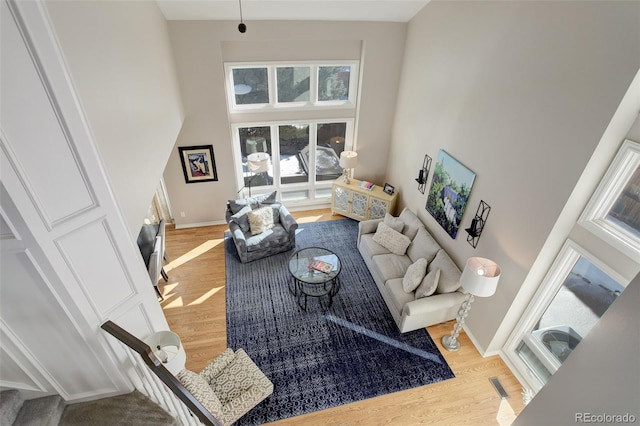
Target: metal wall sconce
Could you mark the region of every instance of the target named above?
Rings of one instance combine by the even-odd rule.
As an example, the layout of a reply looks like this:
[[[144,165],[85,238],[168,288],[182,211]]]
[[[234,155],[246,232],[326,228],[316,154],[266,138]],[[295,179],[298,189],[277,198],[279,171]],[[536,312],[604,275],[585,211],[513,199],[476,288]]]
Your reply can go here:
[[[481,200],[475,215],[474,219],[472,219],[471,226],[464,230],[469,234],[467,240],[474,249],[477,247],[478,242],[481,235],[490,211],[491,207],[485,202]]]
[[[418,177],[415,179],[418,184],[418,189],[423,195],[425,192],[426,184],[431,165],[432,159],[429,155],[425,155],[423,162],[422,167],[419,171]]]

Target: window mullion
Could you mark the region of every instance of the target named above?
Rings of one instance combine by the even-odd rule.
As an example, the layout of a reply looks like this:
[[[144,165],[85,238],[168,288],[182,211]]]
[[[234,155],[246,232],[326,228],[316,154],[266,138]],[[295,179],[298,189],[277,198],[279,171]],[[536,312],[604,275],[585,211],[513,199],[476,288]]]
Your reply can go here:
[[[270,126],[272,145],[272,162],[273,182],[274,188],[280,192],[281,183],[280,178],[281,174],[280,167],[280,144],[279,135],[278,124],[273,124]]]
[[[276,67],[272,65],[273,66],[267,66],[268,76],[269,104],[272,107],[276,105],[277,101],[277,95],[276,91],[277,89]]]
[[[317,148],[317,122],[310,122],[308,125],[309,131],[309,135],[310,157],[311,161],[309,167],[309,189],[313,188],[316,182],[316,174]]]
[[[319,65],[312,65],[310,72],[310,105],[315,106],[317,105],[318,97],[318,75]]]

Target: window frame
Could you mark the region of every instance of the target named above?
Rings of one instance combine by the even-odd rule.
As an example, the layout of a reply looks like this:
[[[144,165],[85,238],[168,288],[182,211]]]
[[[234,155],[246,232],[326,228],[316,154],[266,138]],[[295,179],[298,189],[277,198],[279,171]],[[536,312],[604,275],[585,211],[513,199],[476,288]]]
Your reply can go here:
[[[526,362],[518,354],[517,350],[521,342],[525,343],[538,357],[541,362],[549,371],[553,375],[562,364],[549,353],[543,344],[533,337],[532,332],[535,325],[546,311],[580,258],[584,258],[626,288],[630,280],[628,280],[593,254],[571,239],[567,239],[541,283],[538,289],[505,345],[503,350],[507,355],[509,360],[516,368],[511,370],[523,374],[524,382],[536,393],[546,384],[529,367]]]
[[[334,61],[293,61],[243,62],[225,62],[224,66],[225,72],[225,90],[227,97],[227,105],[229,114],[273,112],[287,110],[303,111],[331,109],[356,109],[359,87],[359,60],[336,60]],[[270,102],[258,104],[237,104],[234,88],[233,69],[267,68],[267,82]],[[310,76],[309,101],[293,102],[277,102],[277,69],[287,67],[310,67]],[[349,92],[348,99],[344,100],[318,101],[318,77],[320,68],[331,66],[343,67],[347,66],[351,68],[349,73]]]
[[[640,254],[640,236],[636,236],[607,220],[608,214],[633,175],[640,165],[640,143],[626,139],[619,150],[582,214],[578,220],[578,224],[619,250],[631,258],[637,258]]]

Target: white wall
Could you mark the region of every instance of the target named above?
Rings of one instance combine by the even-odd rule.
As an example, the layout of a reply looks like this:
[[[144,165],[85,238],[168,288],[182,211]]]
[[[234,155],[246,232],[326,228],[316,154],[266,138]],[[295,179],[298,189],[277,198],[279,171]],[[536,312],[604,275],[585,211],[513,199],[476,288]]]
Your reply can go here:
[[[417,212],[437,239],[461,267],[469,256],[483,256],[495,260],[503,270],[497,293],[489,299],[477,298],[466,324],[476,342],[482,349],[488,347],[556,220],[640,65],[640,4],[627,2],[431,2],[410,22],[387,174],[388,181],[400,189],[401,204]],[[464,230],[453,241],[425,210],[426,196],[419,193],[414,180],[425,153],[436,159],[439,149],[444,149],[477,174],[461,228],[468,227],[481,198],[493,208],[476,251],[467,242]]]
[[[604,314],[601,319],[551,378],[546,385],[524,409],[513,424],[517,426],[536,425],[573,425],[581,423],[615,424],[620,423],[636,423],[640,417],[640,384],[638,378],[638,351],[640,347],[640,337],[637,326],[637,308],[640,303],[640,275],[638,275]],[[627,415],[636,416],[634,421],[575,421],[578,413],[589,413],[593,415]]]
[[[387,154],[390,137],[407,24],[397,23],[263,21],[249,23],[245,35],[237,32],[237,22],[191,21],[169,21],[169,28],[186,114],[185,122],[164,174],[177,226],[224,221],[224,206],[227,200],[237,198],[236,192],[229,120],[224,89],[223,60],[292,60],[337,59],[363,59],[361,66],[362,78],[361,104],[358,119],[357,150],[359,154],[359,165],[355,171],[356,177],[384,184]],[[215,182],[185,184],[176,146],[205,145],[213,145],[219,181]],[[360,51],[353,49],[354,45],[361,46]],[[180,212],[185,212],[185,218],[180,217]]]
[[[0,114],[0,213],[3,225],[0,252],[1,271],[0,326],[1,349],[0,386],[23,390],[29,395],[58,394],[70,403],[132,391],[133,385],[128,373],[135,374],[123,360],[123,349],[99,327],[110,319],[142,340],[155,331],[166,330],[168,326],[141,257],[107,179],[106,173],[57,43],[46,9],[40,1],[10,2],[3,0],[0,4],[1,31]]]
[[[109,180],[126,218],[132,236],[137,236],[183,122],[184,116],[165,19],[154,1],[125,2],[121,1],[50,1],[47,5],[66,60],[94,135],[101,156],[105,164]]]

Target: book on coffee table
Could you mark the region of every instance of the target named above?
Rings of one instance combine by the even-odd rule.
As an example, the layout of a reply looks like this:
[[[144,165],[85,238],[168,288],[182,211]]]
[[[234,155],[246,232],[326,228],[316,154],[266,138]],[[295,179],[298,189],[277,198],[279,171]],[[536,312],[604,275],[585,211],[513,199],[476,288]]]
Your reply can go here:
[[[312,258],[309,263],[309,268],[312,269],[325,273],[329,273],[334,269],[334,265],[332,264],[319,259]]]

